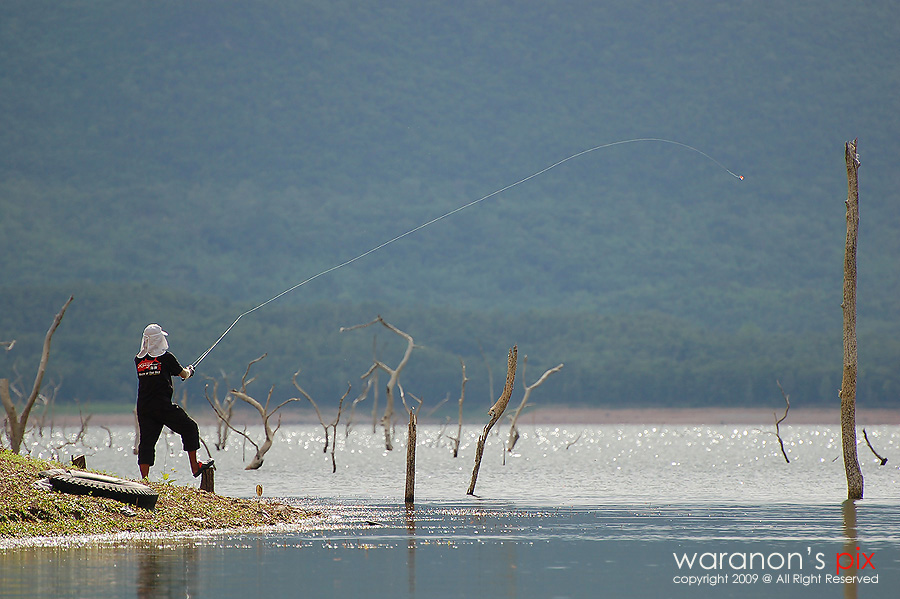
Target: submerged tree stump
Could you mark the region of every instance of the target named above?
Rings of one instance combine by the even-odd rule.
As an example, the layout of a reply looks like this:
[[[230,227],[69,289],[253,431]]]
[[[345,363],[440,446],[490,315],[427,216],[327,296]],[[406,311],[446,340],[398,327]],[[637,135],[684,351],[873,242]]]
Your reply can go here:
[[[215,494],[214,485],[214,476],[215,468],[214,466],[204,471],[201,475],[200,489]]]

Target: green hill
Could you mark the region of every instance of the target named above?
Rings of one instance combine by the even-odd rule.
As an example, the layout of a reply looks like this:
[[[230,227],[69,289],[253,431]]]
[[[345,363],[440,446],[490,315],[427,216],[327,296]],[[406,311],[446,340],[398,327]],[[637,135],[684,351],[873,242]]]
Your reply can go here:
[[[201,354],[239,314],[294,285],[588,148],[631,139],[666,139],[616,145],[580,156],[308,283],[242,321],[203,366],[239,377],[248,359],[269,351],[262,376],[289,392],[291,375],[300,364],[318,394],[331,395],[368,367],[371,340],[341,336],[335,328],[383,314],[426,346],[410,370],[409,386],[432,398],[458,392],[458,356],[466,358],[487,397],[487,371],[479,373],[483,350],[500,368],[511,343],[532,356],[530,369],[568,363],[546,395],[573,403],[742,403],[778,400],[777,378],[798,401],[833,402],[840,377],[840,299],[846,186],[842,143],[858,136],[862,157],[859,310],[863,401],[897,402],[900,229],[895,161],[900,137],[900,40],[891,3],[796,2],[782,5],[636,2],[610,6],[589,2],[338,2],[267,0],[251,3],[4,2],[0,10],[0,234],[7,248],[1,255],[0,340],[20,340],[0,361],[0,376],[31,367],[48,322],[70,292],[77,297],[60,330],[51,369],[61,377],[60,399],[114,400],[134,392],[129,360],[143,325],[158,320],[178,339],[185,362]]]

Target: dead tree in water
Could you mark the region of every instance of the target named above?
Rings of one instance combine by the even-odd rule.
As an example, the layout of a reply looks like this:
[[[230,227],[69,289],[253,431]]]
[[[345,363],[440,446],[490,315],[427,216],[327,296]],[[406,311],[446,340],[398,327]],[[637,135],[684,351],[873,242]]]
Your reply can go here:
[[[254,381],[255,377],[248,379],[249,373],[252,366],[265,358],[267,354],[263,355],[249,363],[241,381],[241,390],[232,389],[230,393],[253,407],[259,412],[265,432],[265,438],[262,444],[258,444],[244,432],[238,430],[225,419],[225,415],[219,412],[207,395],[207,399],[219,418],[234,432],[244,437],[256,450],[255,456],[245,468],[247,470],[259,469],[262,465],[264,456],[271,447],[274,441],[274,435],[280,427],[280,417],[275,429],[271,427],[270,418],[286,404],[300,400],[296,398],[292,398],[283,402],[273,409],[269,410],[269,405],[274,389],[274,384],[270,389],[264,405],[248,394],[247,387]]]
[[[236,398],[228,391],[220,401],[218,394],[218,380],[211,377],[206,378],[212,382],[212,397],[210,397],[209,390],[209,382],[205,387],[204,391],[208,402],[212,404],[217,414],[223,415],[217,422],[217,429],[216,433],[217,439],[215,445],[216,449],[220,451],[226,448],[228,434],[230,430],[229,426],[232,418],[234,405]],[[222,372],[222,379],[226,388],[228,387],[227,378],[224,372]]]
[[[789,397],[785,392],[780,383],[780,381],[775,381],[781,391],[786,403],[784,415],[779,419],[775,413],[775,425],[776,429],[775,433],[780,445],[781,451],[786,462],[786,463],[790,463],[790,461],[785,450],[783,441],[780,435],[780,425],[786,418],[790,408]]]
[[[868,436],[864,427],[862,430],[866,443],[871,451],[875,456],[875,457],[879,459],[882,466],[886,464],[889,458],[882,457],[875,449],[869,440]]]
[[[52,336],[59,325],[68,307],[75,297],[70,296],[52,322],[45,336],[40,360],[36,377],[31,392],[24,400],[19,413],[10,395],[9,381],[5,378],[0,379],[0,400],[6,412],[10,448],[13,453],[19,453],[27,427],[28,419],[36,401],[40,395],[40,391],[49,358],[50,348]],[[16,341],[5,343],[7,350],[11,349]]]
[[[325,423],[318,406],[311,396],[305,390],[301,388],[297,380],[300,371],[299,370],[293,375],[292,380],[295,387],[310,403],[313,407],[316,413],[320,423],[323,426],[325,434],[325,441],[323,453],[327,453],[329,448],[329,443],[331,446],[331,457],[333,473],[336,473],[336,464],[335,455],[337,434],[336,429],[342,413],[342,408],[344,400],[350,392],[352,387],[348,382],[348,388],[340,398],[336,416],[334,420],[329,424]],[[329,436],[329,428],[333,434]]]
[[[843,370],[840,394],[841,404],[841,417],[842,445],[849,500],[863,499],[863,477],[858,460],[856,430],[856,389],[858,365],[856,326],[857,248],[859,217],[858,194],[858,170],[860,163],[857,151],[857,140],[845,143],[845,158],[848,180],[848,196],[846,202],[846,212],[847,230],[844,261],[844,275],[842,308],[843,314]]]
[[[462,372],[461,393],[458,402],[459,409],[457,437],[448,436],[452,441],[452,454],[454,458],[458,456],[459,445],[461,438],[461,433],[463,417],[463,405],[465,397],[465,392],[466,384],[469,380],[466,375],[466,368],[465,363],[461,358],[460,360]]]
[[[467,494],[474,495],[474,491],[476,484],[484,449],[484,445],[491,429],[501,417],[507,406],[513,390],[516,370],[517,354],[517,346],[513,346],[508,353],[508,362],[506,382],[502,393],[500,397],[490,409],[488,413],[491,417],[479,438],[476,449],[475,462]]]
[[[355,413],[356,405],[366,399],[375,382],[370,377],[365,388],[359,396],[352,402],[349,416],[345,425],[345,439],[348,438],[352,427],[354,423],[353,421]]]
[[[373,397],[372,420],[372,432],[373,436],[377,432],[378,418],[379,380],[378,371],[375,371],[369,381],[369,382],[373,383]],[[372,353],[373,359],[373,364],[377,359],[377,335],[373,335]]]
[[[384,430],[386,450],[392,450],[392,427],[394,412],[394,391],[398,384],[401,372],[408,362],[415,346],[413,338],[408,334],[387,322],[379,315],[376,319],[368,323],[349,327],[341,327],[341,332],[368,327],[374,324],[379,323],[389,330],[402,337],[407,341],[407,347],[401,360],[395,368],[391,368],[375,357],[373,364],[366,373],[360,377],[365,380],[380,369],[386,372],[390,377],[386,387],[386,405],[385,412],[382,418],[382,423]]]
[[[560,371],[563,367],[562,363],[553,368],[547,370],[543,374],[536,382],[529,386],[525,382],[525,374],[527,366],[527,354],[523,360],[522,376],[521,379],[526,388],[522,399],[512,419],[507,446],[507,451],[511,452],[520,436],[517,427],[517,421],[522,411],[527,405],[532,391],[544,383],[550,375]]]

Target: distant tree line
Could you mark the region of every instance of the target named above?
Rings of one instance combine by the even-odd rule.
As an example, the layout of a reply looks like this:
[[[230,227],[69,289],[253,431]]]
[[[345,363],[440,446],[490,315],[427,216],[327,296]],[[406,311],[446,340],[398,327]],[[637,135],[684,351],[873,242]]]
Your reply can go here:
[[[243,319],[202,363],[197,373],[218,378],[222,372],[237,382],[247,363],[265,352],[269,357],[255,369],[257,376],[275,386],[274,399],[290,396],[292,373],[303,368],[305,389],[317,397],[339,396],[350,382],[361,389],[364,384],[357,376],[372,362],[372,344],[339,334],[340,327],[381,312],[415,336],[420,346],[403,373],[407,390],[433,403],[458,394],[460,357],[467,363],[467,410],[480,411],[491,404],[490,376],[502,373],[504,365],[484,357],[502,355],[514,338],[534,371],[542,371],[564,361],[566,369],[543,385],[541,403],[623,407],[632,406],[777,405],[781,397],[776,380],[790,391],[795,407],[835,404],[840,383],[841,332],[773,333],[747,327],[735,332],[717,331],[656,312],[603,315],[581,312],[532,311],[519,314],[470,312],[438,307],[394,307],[371,304],[320,303],[272,305]],[[206,350],[245,307],[177,292],[148,293],[145,286],[86,287],[68,310],[66,327],[57,332],[47,374],[48,382],[59,383],[57,400],[115,404],[127,409],[133,404],[135,387],[132,357],[139,347],[141,329],[149,322],[160,322],[169,331],[172,350],[187,364]],[[10,351],[0,351],[0,370],[13,381],[18,370],[25,377],[40,353],[43,327],[63,295],[58,290],[3,290],[0,329],[17,343]],[[861,406],[896,406],[900,390],[900,342],[893,331],[860,328],[860,369],[858,395]],[[390,335],[371,330],[379,360],[396,361],[403,349]],[[189,398],[203,401],[203,388],[186,383]]]

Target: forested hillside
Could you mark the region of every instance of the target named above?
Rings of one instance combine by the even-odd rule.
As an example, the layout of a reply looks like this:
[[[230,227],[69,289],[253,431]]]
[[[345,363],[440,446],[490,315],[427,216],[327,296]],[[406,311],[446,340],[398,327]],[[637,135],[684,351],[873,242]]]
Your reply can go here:
[[[51,366],[62,400],[132,401],[134,384],[131,360],[145,324],[160,321],[182,361],[194,360],[244,311],[312,276],[588,148],[634,139],[584,154],[304,285],[242,321],[203,363],[202,374],[237,379],[249,360],[267,351],[258,384],[290,393],[290,375],[301,366],[315,395],[335,397],[371,363],[371,331],[339,334],[338,329],[383,315],[422,343],[410,366],[408,388],[435,401],[459,390],[459,357],[466,359],[474,391],[488,398],[487,362],[500,371],[510,344],[529,354],[529,378],[562,361],[567,367],[542,390],[550,401],[586,404],[743,404],[780,401],[776,378],[800,404],[834,401],[840,381],[840,303],[846,186],[843,142],[858,136],[862,159],[859,310],[862,402],[892,406],[900,392],[900,217],[896,158],[900,153],[900,37],[892,4],[883,0],[852,7],[836,1],[779,3],[411,2],[289,1],[183,3],[13,2],[0,4],[0,261],[0,341],[18,340],[0,359],[0,377],[32,376],[41,341],[54,314],[72,292],[76,299],[57,334]],[[384,330],[377,341],[389,353],[395,340]]]

